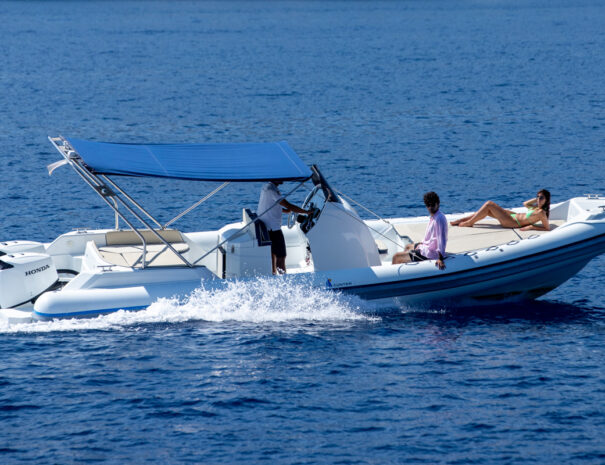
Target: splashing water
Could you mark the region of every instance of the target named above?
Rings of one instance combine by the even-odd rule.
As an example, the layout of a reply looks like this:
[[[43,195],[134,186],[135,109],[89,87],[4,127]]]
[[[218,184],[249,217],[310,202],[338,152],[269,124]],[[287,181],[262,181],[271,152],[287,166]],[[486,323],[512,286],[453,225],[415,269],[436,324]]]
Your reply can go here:
[[[183,299],[171,298],[159,299],[147,308],[136,312],[121,310],[110,314],[87,319],[68,319],[0,326],[0,333],[44,332],[86,330],[114,330],[139,324],[160,323],[178,323],[190,321],[203,321],[216,322],[235,321],[257,323],[299,321],[328,322],[337,322],[357,320],[376,320],[368,312],[366,303],[356,298],[329,291],[314,288],[304,283],[293,283],[284,279],[261,278],[249,281],[232,281],[227,283],[226,287],[219,289],[207,289],[202,286]]]

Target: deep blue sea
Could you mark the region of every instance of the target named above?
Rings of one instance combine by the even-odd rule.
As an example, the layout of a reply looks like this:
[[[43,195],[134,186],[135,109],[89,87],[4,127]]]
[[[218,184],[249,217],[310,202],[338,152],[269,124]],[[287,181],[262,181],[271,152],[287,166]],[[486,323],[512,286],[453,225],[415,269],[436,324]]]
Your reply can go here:
[[[412,0],[408,1],[257,1],[227,2],[145,1],[1,1],[0,8],[0,239],[49,240],[76,227],[112,227],[113,215],[68,167],[48,176],[45,166],[59,159],[46,137],[58,135],[117,142],[242,142],[287,140],[306,163],[317,163],[333,186],[385,217],[423,215],[422,193],[437,190],[444,212],[472,211],[489,199],[515,207],[544,187],[551,190],[554,202],[587,193],[605,194],[605,1]],[[91,320],[65,321],[0,328],[0,464],[252,464],[605,464],[605,256],[600,256],[566,284],[532,303],[458,310],[379,308],[335,294],[261,281],[213,293],[199,290],[187,302],[159,301],[143,312],[115,314]],[[158,217],[167,220],[216,187],[212,184],[126,179],[121,182]],[[256,206],[260,185],[232,185],[175,225],[185,231],[212,229],[241,218],[241,208]]]

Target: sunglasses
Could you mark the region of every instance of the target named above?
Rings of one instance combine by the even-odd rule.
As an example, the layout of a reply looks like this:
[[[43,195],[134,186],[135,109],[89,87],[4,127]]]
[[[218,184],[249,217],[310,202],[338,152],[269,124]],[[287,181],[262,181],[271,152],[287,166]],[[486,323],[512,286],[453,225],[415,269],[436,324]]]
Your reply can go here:
[[[545,196],[543,195],[539,195],[538,194],[537,199],[545,199]]]

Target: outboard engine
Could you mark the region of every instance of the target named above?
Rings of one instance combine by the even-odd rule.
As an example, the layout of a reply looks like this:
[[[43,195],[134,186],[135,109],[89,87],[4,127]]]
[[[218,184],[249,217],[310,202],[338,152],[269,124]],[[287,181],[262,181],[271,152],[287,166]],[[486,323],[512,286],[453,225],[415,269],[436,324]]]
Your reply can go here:
[[[21,253],[26,252],[43,253],[47,252],[46,251],[43,243],[31,241],[18,240],[16,241],[6,241],[0,242],[0,256],[7,254]]]
[[[0,308],[9,308],[16,307],[34,299],[54,285],[58,279],[57,271],[51,257],[46,254],[29,252],[5,254],[0,251]]]

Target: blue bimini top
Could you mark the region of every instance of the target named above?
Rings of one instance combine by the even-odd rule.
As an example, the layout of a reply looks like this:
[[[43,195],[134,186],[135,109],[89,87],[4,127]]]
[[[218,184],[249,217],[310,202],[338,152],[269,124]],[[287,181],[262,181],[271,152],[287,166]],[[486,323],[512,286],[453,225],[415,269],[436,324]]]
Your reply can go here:
[[[311,171],[285,141],[268,143],[214,144],[130,144],[95,142],[71,138],[65,138],[91,171],[98,174],[114,175],[160,177],[189,180],[210,181],[238,181],[243,182],[277,180],[305,180],[311,177]]]

